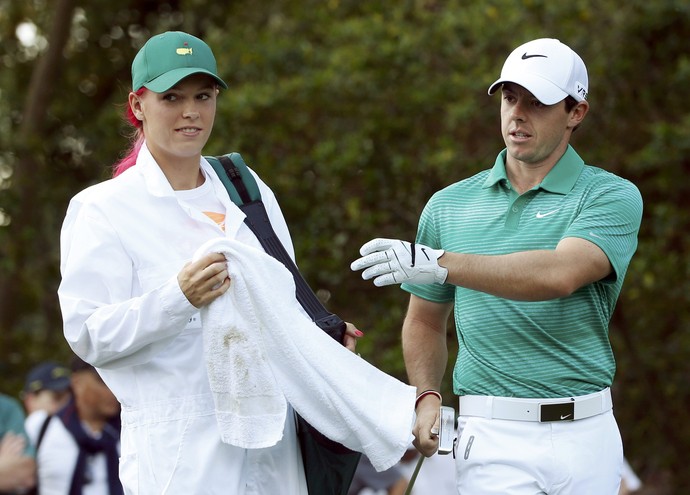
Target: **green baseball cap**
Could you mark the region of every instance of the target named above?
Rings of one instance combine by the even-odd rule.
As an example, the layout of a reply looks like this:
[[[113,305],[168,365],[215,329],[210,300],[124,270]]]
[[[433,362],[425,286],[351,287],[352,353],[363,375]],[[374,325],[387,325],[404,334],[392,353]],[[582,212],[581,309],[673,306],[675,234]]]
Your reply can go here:
[[[143,86],[156,93],[165,92],[174,86],[181,80],[193,74],[202,73],[213,77],[222,88],[227,88],[227,84],[218,76],[216,60],[209,46],[199,38],[183,32],[173,31],[160,34],[150,38],[137,54],[132,64],[132,88],[135,92]]]

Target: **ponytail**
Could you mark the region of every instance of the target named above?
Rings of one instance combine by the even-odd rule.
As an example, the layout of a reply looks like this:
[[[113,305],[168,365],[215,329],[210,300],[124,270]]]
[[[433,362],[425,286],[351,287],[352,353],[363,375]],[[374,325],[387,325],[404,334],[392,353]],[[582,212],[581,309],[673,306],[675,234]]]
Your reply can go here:
[[[128,124],[130,124],[134,129],[131,140],[130,147],[126,155],[113,166],[113,177],[116,177],[129,168],[135,165],[138,154],[144,142],[144,136],[142,122],[136,118],[129,104],[127,104],[124,117]],[[136,96],[141,96],[147,88],[143,87],[135,92]]]

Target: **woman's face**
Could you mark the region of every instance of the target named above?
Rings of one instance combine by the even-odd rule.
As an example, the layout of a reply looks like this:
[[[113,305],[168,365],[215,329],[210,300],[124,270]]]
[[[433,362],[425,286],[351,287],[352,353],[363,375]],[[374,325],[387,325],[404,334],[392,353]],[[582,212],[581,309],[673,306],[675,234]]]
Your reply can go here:
[[[139,96],[130,92],[130,103],[133,113],[142,123],[147,146],[159,165],[178,166],[184,163],[186,159],[198,166],[198,158],[210,135],[214,123],[218,90],[214,79],[204,74],[195,74],[184,79],[168,91],[161,93],[155,93],[148,90]]]

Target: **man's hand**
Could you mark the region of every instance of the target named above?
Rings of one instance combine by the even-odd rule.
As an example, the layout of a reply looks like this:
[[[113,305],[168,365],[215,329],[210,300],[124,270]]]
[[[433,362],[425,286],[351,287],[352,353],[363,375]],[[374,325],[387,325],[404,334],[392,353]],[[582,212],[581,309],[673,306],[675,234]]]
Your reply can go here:
[[[412,284],[423,284],[444,283],[448,275],[448,270],[438,264],[438,259],[446,252],[422,245],[400,240],[378,238],[370,241],[363,245],[360,250],[362,257],[354,261],[350,266],[353,271],[365,269],[362,273],[362,278],[368,280],[373,278],[376,286],[382,286],[406,282]]]
[[[440,425],[440,400],[434,396],[429,396],[420,401],[416,409],[416,418],[412,433],[414,436],[413,444],[422,455],[429,457],[438,451],[439,439],[438,437]]]

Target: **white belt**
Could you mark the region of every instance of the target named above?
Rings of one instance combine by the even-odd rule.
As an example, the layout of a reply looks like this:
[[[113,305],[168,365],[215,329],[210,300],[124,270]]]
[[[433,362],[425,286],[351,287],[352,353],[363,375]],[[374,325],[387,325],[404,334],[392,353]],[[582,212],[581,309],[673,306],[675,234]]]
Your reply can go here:
[[[550,399],[528,399],[504,397],[482,396],[459,396],[459,416],[476,416],[493,419],[542,422],[579,420],[601,414],[612,409],[613,405],[610,389],[607,388],[599,392],[577,397]]]

